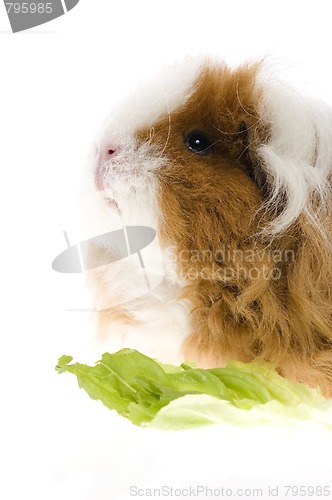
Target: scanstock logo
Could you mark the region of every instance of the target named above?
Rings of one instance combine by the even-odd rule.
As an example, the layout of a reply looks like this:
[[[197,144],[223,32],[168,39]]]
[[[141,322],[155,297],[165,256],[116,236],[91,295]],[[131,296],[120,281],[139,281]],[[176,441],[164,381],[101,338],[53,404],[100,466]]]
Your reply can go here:
[[[63,15],[75,7],[79,2],[79,0],[60,0],[28,1],[22,0],[11,2],[4,0],[6,10],[13,33],[23,31],[33,27],[41,25],[53,20],[54,19]]]

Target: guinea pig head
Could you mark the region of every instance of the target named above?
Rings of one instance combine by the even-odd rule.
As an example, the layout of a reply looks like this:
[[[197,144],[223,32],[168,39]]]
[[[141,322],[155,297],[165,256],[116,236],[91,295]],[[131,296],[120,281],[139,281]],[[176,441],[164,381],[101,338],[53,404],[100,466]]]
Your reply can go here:
[[[184,68],[170,67],[168,73],[163,74],[162,85],[146,88],[113,112],[98,144],[98,159],[95,171],[96,188],[102,190],[112,206],[130,220],[155,221],[157,214],[159,226],[164,220],[166,226],[164,202],[171,206],[173,211],[179,208],[179,220],[189,217],[193,221],[209,208],[214,212],[222,202],[226,205],[223,211],[227,213],[227,204],[232,203],[235,225],[243,229],[244,220],[239,224],[239,211],[248,217],[247,206],[260,199],[260,190],[264,190],[265,172],[258,167],[254,169],[254,146],[267,132],[266,126],[260,122],[255,106],[258,90],[255,82],[256,66],[242,68],[234,73],[224,66],[218,67],[188,64]],[[241,196],[237,191],[241,183],[244,191]],[[243,212],[241,197],[246,206]]]

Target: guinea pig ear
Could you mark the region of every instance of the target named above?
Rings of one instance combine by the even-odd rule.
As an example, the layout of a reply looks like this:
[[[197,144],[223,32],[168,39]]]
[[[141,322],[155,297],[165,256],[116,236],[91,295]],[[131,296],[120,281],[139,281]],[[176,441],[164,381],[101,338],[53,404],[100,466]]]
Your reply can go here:
[[[244,120],[240,124],[238,132],[241,142],[241,147],[242,151],[239,157],[240,162],[244,167],[246,173],[257,186],[260,190],[267,191],[267,178],[266,174],[259,164],[258,160],[255,156],[253,151],[251,147],[252,143],[250,136],[249,126]]]

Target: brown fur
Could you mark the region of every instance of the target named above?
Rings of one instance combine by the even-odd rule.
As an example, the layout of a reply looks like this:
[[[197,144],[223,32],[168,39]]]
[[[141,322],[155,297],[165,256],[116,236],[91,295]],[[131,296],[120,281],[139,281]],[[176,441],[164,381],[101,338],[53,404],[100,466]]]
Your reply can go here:
[[[254,150],[269,136],[268,126],[260,122],[257,110],[259,91],[253,87],[257,67],[243,67],[233,72],[226,67],[219,69],[206,69],[200,78],[195,93],[183,107],[170,116],[171,124],[167,116],[154,126],[153,138],[148,129],[139,131],[137,136],[140,141],[151,141],[164,147],[167,158],[177,158],[157,172],[161,217],[159,235],[164,245],[175,245],[179,256],[178,273],[189,281],[181,295],[193,303],[192,318],[194,331],[184,346],[186,355],[202,364],[221,364],[231,358],[247,361],[259,359],[271,362],[282,374],[321,388],[326,395],[332,395],[332,254],[322,233],[303,214],[287,231],[272,239],[264,236],[264,229],[279,210],[262,211],[266,194],[250,178],[247,171],[248,164],[258,163]],[[210,155],[197,155],[184,147],[184,137],[193,130],[199,130],[207,134],[215,144]],[[331,211],[318,215],[328,239],[332,241]],[[209,250],[214,257],[221,249],[225,249],[223,259],[196,259]],[[241,123],[247,123],[249,142],[245,141],[241,129]]]

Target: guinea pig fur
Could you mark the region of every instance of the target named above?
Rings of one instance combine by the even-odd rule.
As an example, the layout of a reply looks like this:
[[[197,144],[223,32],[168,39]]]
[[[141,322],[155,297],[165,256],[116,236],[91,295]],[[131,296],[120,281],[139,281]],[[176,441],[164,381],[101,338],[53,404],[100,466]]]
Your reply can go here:
[[[90,220],[97,225],[102,218],[109,230],[125,226],[147,226],[156,229],[157,237],[139,256],[117,260],[108,265],[96,265],[87,274],[97,313],[98,327],[104,340],[114,347],[132,347],[165,361],[177,362],[186,358],[195,361],[201,366],[221,366],[231,359],[269,361],[283,376],[321,388],[324,394],[332,396],[332,206],[331,183],[332,161],[332,109],[326,104],[298,92],[271,75],[264,62],[246,64],[233,69],[222,63],[202,59],[171,66],[149,85],[143,86],[131,97],[113,111],[98,137],[95,157],[87,178],[96,200]],[[101,237],[89,249],[90,261],[103,263],[105,255],[117,256],[117,249]],[[142,274],[162,277],[149,289],[142,289]]]

